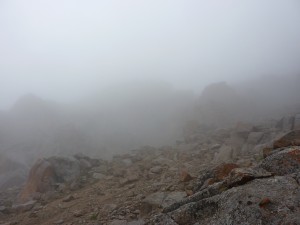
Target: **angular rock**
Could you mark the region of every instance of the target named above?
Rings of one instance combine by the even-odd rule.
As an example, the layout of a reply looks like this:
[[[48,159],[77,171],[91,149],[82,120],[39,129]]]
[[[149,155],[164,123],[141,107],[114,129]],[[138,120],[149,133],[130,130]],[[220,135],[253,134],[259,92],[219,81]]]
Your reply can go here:
[[[223,163],[210,170],[206,171],[198,178],[197,177],[197,181],[194,187],[194,192],[196,192],[205,188],[209,185],[213,185],[212,184],[223,180],[229,175],[232,170],[239,167],[237,164],[231,163]]]
[[[253,151],[255,145],[259,144],[262,139],[264,135],[264,132],[251,132],[248,136],[248,137],[245,144],[243,146],[241,151],[242,153],[242,155],[247,155],[255,153]]]
[[[260,165],[260,167],[276,175],[283,175],[295,173],[299,173],[300,171],[300,148],[298,147],[291,147],[281,151],[280,150],[265,158]]]
[[[55,172],[53,166],[47,161],[43,159],[37,161],[30,171],[28,179],[20,195],[19,201],[23,202],[27,202],[26,201],[30,200],[33,195],[38,192],[40,193],[44,193],[48,191],[53,190],[53,186],[51,186],[55,183],[56,177]]]
[[[273,147],[274,149],[286,147],[293,146],[300,146],[300,130],[295,130],[286,134],[282,137],[274,142]]]
[[[234,151],[232,147],[227,145],[223,145],[219,150],[219,151],[215,156],[214,161],[217,162],[229,162],[233,160],[233,153]]]
[[[229,176],[225,181],[226,186],[229,188],[235,187],[238,186],[243,185],[248,182],[253,180],[256,179],[271,177],[272,175],[273,174],[261,168],[236,168],[232,170]]]
[[[12,206],[12,210],[13,212],[20,213],[29,211],[33,208],[36,203],[36,201],[35,201],[31,200],[33,201],[29,201],[23,204],[19,204],[15,205]]]
[[[287,177],[271,177],[273,178],[260,179],[256,179],[242,186],[226,190],[220,194],[197,201],[186,204],[167,214],[174,221],[179,225],[192,224],[206,225],[207,224],[221,225],[228,224],[243,224],[247,225],[258,224],[270,224],[274,225],[285,224],[299,224],[300,220],[299,209],[299,201],[300,191],[299,186],[294,179]],[[264,207],[259,206],[260,202],[265,198],[274,199]]]
[[[62,201],[65,202],[69,202],[74,200],[76,198],[72,195],[69,195],[65,197],[65,199],[64,197]]]

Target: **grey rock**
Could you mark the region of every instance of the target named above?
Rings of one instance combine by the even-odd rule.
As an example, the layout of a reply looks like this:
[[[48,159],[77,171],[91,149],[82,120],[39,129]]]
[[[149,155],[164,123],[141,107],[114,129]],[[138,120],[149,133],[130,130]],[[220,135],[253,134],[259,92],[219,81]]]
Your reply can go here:
[[[52,224],[59,225],[65,223],[63,222],[65,221],[61,219],[56,221]]]
[[[283,175],[295,173],[299,173],[300,171],[300,149],[296,147],[291,147],[285,149],[281,151],[276,151],[272,154],[264,159],[260,165],[260,167],[264,169],[277,175]]]
[[[256,179],[244,185],[230,189],[212,197],[203,199],[199,201],[186,204],[168,214],[178,225],[199,223],[199,225],[210,224],[220,225],[243,224],[247,225],[256,224],[270,224],[274,225],[285,224],[299,224],[300,220],[299,209],[299,203],[300,191],[299,186],[294,179],[287,177],[272,177],[274,178]],[[260,201],[265,198],[270,199],[270,203],[264,207],[260,207]]]
[[[219,150],[219,152],[215,155],[214,160],[214,161],[219,163],[222,162],[228,162],[232,161],[233,157],[233,148],[231,146],[223,145]]]
[[[80,177],[81,172],[80,168],[80,164],[78,160],[74,160],[70,158],[62,157],[52,157],[46,160],[53,166],[55,173],[59,179],[63,182],[69,182],[74,180]]]
[[[151,174],[152,173],[158,174],[162,172],[162,167],[160,166],[156,166],[150,169]]]
[[[104,174],[98,173],[93,173],[92,177],[95,179],[99,179],[97,180],[104,179],[106,176]]]
[[[21,204],[13,205],[12,207],[12,211],[15,212],[19,213],[24,212],[30,211],[32,208],[33,210],[33,208],[36,203],[36,201],[32,200],[27,202],[23,204]]]
[[[74,200],[75,199],[73,195],[69,195],[65,197],[65,199],[64,197],[62,201],[65,202],[69,202]]]

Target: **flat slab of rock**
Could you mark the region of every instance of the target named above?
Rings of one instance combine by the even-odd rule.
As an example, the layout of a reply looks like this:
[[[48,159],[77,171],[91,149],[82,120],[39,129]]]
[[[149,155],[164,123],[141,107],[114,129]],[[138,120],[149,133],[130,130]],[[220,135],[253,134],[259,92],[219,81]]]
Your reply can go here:
[[[227,190],[218,195],[195,202],[188,203],[173,211],[167,214],[174,222],[180,225],[193,224],[203,225],[210,224],[218,225],[233,224],[242,224],[246,225],[259,224],[270,224],[274,225],[285,224],[300,224],[300,213],[299,203],[300,189],[298,184],[292,177],[269,177],[271,178],[256,179],[244,185]],[[266,203],[262,206],[262,202]]]

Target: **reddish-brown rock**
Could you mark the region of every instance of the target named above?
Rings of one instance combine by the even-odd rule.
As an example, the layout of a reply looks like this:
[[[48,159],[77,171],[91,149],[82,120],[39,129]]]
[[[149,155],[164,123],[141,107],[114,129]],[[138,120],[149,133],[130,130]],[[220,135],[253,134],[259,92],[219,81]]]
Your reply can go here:
[[[222,180],[228,176],[232,170],[239,167],[237,164],[231,163],[226,163],[222,164],[218,166],[214,169],[214,178],[218,181]]]
[[[268,198],[264,198],[260,201],[259,205],[262,209],[263,208],[272,201]]]
[[[19,199],[21,202],[25,202],[29,200],[34,194],[38,192],[40,193],[44,193],[47,191],[51,190],[52,186],[51,184],[55,179],[55,173],[53,168],[51,164],[47,161],[43,159],[39,159],[31,169],[29,174],[28,179],[23,190],[22,191]]]
[[[186,170],[182,170],[180,174],[180,181],[183,182],[187,182],[193,179],[193,178]]]

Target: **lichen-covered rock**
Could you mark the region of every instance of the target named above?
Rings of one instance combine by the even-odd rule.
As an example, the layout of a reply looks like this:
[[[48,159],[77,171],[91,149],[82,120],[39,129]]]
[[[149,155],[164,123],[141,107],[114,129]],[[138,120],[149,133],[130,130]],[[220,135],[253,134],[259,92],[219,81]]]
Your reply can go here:
[[[225,181],[226,187],[229,188],[230,188],[238,186],[243,185],[248,182],[252,180],[257,179],[269,177],[273,176],[272,175],[272,173],[268,172],[265,170],[261,168],[236,168],[232,170],[229,176]]]
[[[284,175],[294,173],[299,173],[300,171],[300,148],[298,147],[291,147],[281,151],[279,150],[271,155],[264,159],[260,166],[260,167],[277,175]]]
[[[212,224],[219,225],[232,225],[243,224],[247,225],[258,224],[270,224],[274,225],[279,224],[300,224],[300,210],[299,206],[300,200],[300,188],[296,181],[290,177],[271,177],[273,178],[256,179],[244,185],[232,188],[217,195],[195,202],[188,203],[173,211],[167,214],[179,225],[192,225],[196,223],[200,225]],[[263,207],[260,206],[261,201],[266,198],[267,198],[271,201]]]
[[[232,170],[239,167],[237,164],[231,163],[223,163],[210,170],[203,172],[201,176],[197,178],[196,185],[195,183],[194,190],[195,192],[207,187],[207,186],[225,179],[230,173]]]

